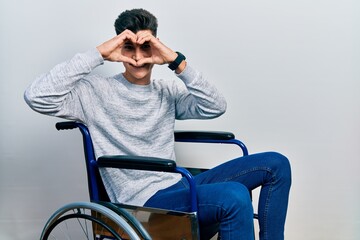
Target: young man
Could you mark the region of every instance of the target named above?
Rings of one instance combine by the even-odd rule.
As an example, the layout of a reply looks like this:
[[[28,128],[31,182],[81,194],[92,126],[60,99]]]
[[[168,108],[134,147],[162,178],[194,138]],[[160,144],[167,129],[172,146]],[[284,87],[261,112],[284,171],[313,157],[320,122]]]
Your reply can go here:
[[[125,154],[175,159],[173,134],[175,119],[210,119],[222,115],[226,109],[226,101],[216,88],[186,62],[184,55],[169,48],[157,38],[157,19],[148,11],[141,9],[133,9],[121,13],[115,23],[116,36],[88,52],[77,54],[71,59],[54,67],[51,71],[37,78],[25,92],[25,99],[31,108],[40,113],[83,122],[87,125],[92,135],[96,156]],[[227,162],[196,177],[201,238],[209,240],[218,230],[222,239],[253,239],[253,212],[248,190],[262,185],[259,204],[260,239],[283,239],[284,227],[291,179],[289,161],[283,156],[276,153],[263,153],[240,158]],[[190,210],[187,191],[188,187],[178,174],[132,170],[104,169],[101,173],[108,194],[112,201],[116,202],[184,211]],[[124,73],[109,77],[90,75],[93,69],[103,64],[105,60],[115,62],[122,62],[125,68]],[[151,76],[153,66],[167,64],[179,79],[173,80],[153,80]]]

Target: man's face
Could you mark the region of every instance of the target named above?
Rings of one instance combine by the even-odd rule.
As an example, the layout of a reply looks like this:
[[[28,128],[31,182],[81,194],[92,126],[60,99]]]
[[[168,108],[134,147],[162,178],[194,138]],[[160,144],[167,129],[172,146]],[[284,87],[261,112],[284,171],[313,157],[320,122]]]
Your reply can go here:
[[[151,71],[154,64],[147,63],[140,66],[135,66],[129,63],[124,62],[125,71],[124,75],[126,79],[132,83],[137,84],[144,85],[150,83]],[[129,40],[122,46],[122,55],[133,59],[137,61],[144,58],[148,58],[152,56],[152,52],[150,44],[146,41],[144,44],[140,45]],[[135,35],[141,34],[139,33],[147,32],[151,33],[151,30],[141,30]]]

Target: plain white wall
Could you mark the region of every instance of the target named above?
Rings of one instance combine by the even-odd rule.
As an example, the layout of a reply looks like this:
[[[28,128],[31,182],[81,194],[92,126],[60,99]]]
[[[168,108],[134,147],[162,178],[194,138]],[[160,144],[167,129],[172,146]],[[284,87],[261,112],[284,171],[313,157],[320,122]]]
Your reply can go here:
[[[49,216],[59,207],[70,202],[88,200],[80,134],[76,132],[57,132],[53,126],[57,119],[38,114],[29,109],[23,100],[23,91],[36,76],[77,53],[96,46],[114,35],[113,23],[118,14],[125,9],[143,7],[154,13],[159,19],[159,37],[168,46],[185,54],[191,64],[203,72],[226,96],[228,103],[228,112],[219,119],[208,121],[186,121],[177,123],[177,128],[223,130],[232,131],[248,145],[250,152],[273,150],[281,152],[290,158],[293,171],[293,181],[286,230],[286,239],[303,239],[352,240],[360,239],[360,174],[360,67],[360,2],[355,0],[249,1],[223,1],[109,0],[105,1],[67,0],[19,0],[9,1],[1,0],[0,5],[0,104],[1,108],[0,121],[1,134],[0,157],[0,239],[36,239]],[[209,166],[216,164],[214,160],[228,158],[228,150],[220,150],[203,157]],[[118,64],[107,63],[96,71],[110,76],[124,69]],[[165,65],[155,69],[154,76],[163,78],[174,77]],[[179,146],[179,158],[187,158],[189,146]]]

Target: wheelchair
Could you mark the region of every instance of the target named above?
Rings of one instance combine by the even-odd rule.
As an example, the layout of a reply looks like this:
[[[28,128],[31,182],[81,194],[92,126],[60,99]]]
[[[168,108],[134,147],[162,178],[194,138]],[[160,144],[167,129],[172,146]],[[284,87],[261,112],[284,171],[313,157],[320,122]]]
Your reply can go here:
[[[193,240],[200,239],[197,215],[197,202],[196,189],[193,176],[207,169],[184,168],[177,166],[174,160],[140,156],[126,156],[122,155],[112,156],[103,156],[95,159],[92,141],[88,128],[81,122],[69,121],[56,123],[57,130],[68,130],[78,128],[82,133],[90,202],[76,202],[65,205],[53,213],[44,226],[40,239],[94,239],[98,240],[107,239],[129,239],[133,240],[170,239]],[[116,168],[179,173],[189,181],[191,200],[191,212],[183,212],[113,203],[109,199],[99,173],[99,168]],[[234,134],[227,132],[181,131],[175,131],[175,142],[182,142],[232,144],[239,146],[244,156],[249,154],[245,145],[235,138]],[[256,213],[253,218],[257,218]]]

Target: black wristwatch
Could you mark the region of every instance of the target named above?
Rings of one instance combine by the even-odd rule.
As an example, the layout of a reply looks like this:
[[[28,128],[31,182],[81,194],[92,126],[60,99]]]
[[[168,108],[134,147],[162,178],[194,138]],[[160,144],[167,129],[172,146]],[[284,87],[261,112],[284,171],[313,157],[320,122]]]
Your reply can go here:
[[[176,70],[183,60],[187,59],[186,58],[182,53],[178,52],[176,52],[178,55],[176,59],[168,65],[169,68],[174,71],[175,70]]]

